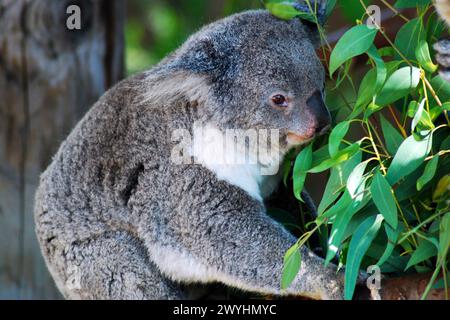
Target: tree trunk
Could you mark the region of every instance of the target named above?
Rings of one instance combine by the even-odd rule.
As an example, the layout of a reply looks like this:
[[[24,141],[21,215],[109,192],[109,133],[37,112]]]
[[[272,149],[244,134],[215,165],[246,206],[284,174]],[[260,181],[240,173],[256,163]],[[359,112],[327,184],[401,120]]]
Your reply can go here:
[[[33,200],[40,173],[45,169],[60,143],[92,104],[97,100],[102,93],[120,79],[123,73],[123,46],[124,0],[0,0],[0,216],[0,298],[35,298],[44,299],[60,297],[42,259],[34,231],[33,210]],[[76,5],[81,9],[81,30],[69,30],[66,23],[71,14],[65,13],[69,5]]]

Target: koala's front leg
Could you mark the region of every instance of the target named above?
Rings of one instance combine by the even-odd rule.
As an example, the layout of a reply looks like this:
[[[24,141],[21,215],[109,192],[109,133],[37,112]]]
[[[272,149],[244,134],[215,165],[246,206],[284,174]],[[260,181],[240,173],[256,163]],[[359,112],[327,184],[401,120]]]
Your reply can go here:
[[[154,261],[163,272],[173,279],[183,282],[204,282],[219,281],[229,286],[260,293],[280,295],[292,294],[321,299],[341,299],[343,292],[343,278],[341,274],[337,275],[334,267],[325,267],[323,261],[306,248],[302,248],[302,261],[300,271],[290,288],[282,291],[280,285],[285,252],[295,243],[296,239],[279,224],[266,215],[264,207],[241,190],[233,186],[221,184],[202,192],[194,189],[189,193],[190,197],[180,202],[180,208],[184,209],[171,221],[170,228],[175,234],[171,245],[158,246],[157,252],[151,254]],[[208,193],[210,198],[202,198]],[[212,192],[218,189],[222,191]]]

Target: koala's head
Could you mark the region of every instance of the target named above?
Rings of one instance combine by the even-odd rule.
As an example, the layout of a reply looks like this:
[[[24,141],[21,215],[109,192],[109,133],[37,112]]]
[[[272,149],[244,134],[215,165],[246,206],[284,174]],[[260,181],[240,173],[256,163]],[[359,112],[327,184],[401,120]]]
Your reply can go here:
[[[328,128],[330,123],[330,115],[323,101],[323,96],[325,76],[323,67],[315,51],[318,44],[317,30],[297,19],[286,21],[278,19],[266,11],[259,10],[241,13],[209,25],[190,38],[174,56],[172,63],[173,68],[193,72],[207,78],[212,102],[207,104],[204,111],[215,125],[222,129],[278,129],[287,146],[305,143]]]

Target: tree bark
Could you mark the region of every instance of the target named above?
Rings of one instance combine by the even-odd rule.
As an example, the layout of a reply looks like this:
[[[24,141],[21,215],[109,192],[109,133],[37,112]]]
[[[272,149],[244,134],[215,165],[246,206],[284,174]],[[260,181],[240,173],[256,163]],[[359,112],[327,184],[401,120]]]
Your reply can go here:
[[[422,274],[415,274],[394,278],[387,278],[382,280],[380,290],[376,290],[371,292],[365,287],[361,286],[356,289],[355,296],[355,300],[420,300],[431,278],[432,274],[428,273]],[[446,296],[445,289],[431,289],[426,298],[428,300],[445,300]],[[446,294],[450,297],[450,289]],[[443,278],[441,276],[438,280]]]
[[[34,232],[33,209],[33,200],[40,173],[45,169],[60,143],[78,121],[103,92],[121,78],[123,73],[123,48],[124,0],[94,0],[0,0],[0,216],[0,298],[36,298],[43,299],[60,297],[42,259]],[[81,30],[68,30],[66,23],[69,16],[66,12],[67,7],[73,4],[81,8]]]

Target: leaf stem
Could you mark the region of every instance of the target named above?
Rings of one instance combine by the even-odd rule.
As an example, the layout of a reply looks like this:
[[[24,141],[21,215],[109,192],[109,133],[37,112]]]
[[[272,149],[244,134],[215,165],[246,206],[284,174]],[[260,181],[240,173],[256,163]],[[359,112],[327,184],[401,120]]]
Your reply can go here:
[[[370,128],[370,124],[368,123],[366,123],[370,140],[372,144],[372,146],[376,154],[376,158],[377,158],[380,164],[381,169],[384,175],[388,174],[387,173],[387,171],[382,161],[380,154],[376,145],[374,141],[372,133]]]
[[[392,110],[392,106],[389,106],[388,108],[397,126],[401,132],[402,136],[406,139],[407,138],[407,134],[404,128],[400,123],[393,109]]]
[[[387,6],[393,13],[401,18],[406,22],[409,22],[410,20],[402,14],[390,4],[385,0],[381,0],[381,2]]]

